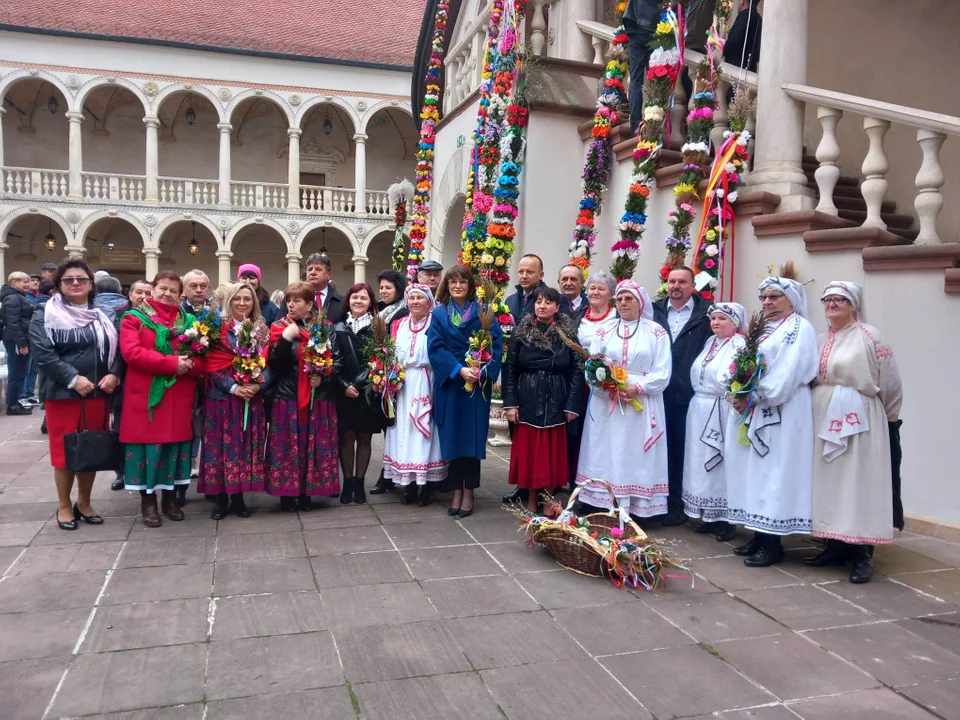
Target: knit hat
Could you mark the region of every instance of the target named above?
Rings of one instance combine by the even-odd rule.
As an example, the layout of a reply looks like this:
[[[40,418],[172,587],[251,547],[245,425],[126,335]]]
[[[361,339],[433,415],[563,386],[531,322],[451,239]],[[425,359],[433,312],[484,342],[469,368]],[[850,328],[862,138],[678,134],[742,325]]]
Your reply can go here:
[[[238,280],[245,274],[252,274],[256,276],[258,280],[262,282],[262,278],[260,268],[253,264],[244,264],[239,267],[237,276]]]

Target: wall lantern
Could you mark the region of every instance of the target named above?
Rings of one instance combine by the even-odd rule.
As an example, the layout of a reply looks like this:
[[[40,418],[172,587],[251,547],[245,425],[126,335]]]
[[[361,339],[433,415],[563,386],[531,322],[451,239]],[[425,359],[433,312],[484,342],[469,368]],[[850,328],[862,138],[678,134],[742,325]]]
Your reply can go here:
[[[192,107],[192,95],[188,96],[189,100],[189,105],[186,111],[185,116],[188,124],[192,126],[196,121],[197,116],[195,111]]]
[[[47,102],[47,108],[51,114],[56,114],[59,108],[59,102],[55,95],[51,95]]]
[[[195,220],[192,224],[192,238],[190,243],[188,247],[191,255],[197,255],[199,251],[199,245],[196,239],[195,234],[195,229],[196,223]]]
[[[53,251],[56,247],[56,239],[52,232],[52,221],[48,221],[48,232],[44,239],[45,239],[45,246],[48,251]]]

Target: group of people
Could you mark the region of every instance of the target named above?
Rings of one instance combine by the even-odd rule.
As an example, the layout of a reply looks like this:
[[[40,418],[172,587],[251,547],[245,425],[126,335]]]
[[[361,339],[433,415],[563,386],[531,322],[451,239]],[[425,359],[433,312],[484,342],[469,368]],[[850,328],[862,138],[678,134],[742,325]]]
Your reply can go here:
[[[392,269],[379,274],[379,298],[367,283],[356,283],[342,296],[333,285],[329,259],[318,254],[307,257],[305,281],[291,283],[274,303],[262,287],[259,267],[242,265],[236,282],[217,288],[211,304],[209,279],[199,270],[180,277],[166,270],[131,287],[129,300],[107,290],[81,259],[70,259],[55,270],[52,296],[31,315],[27,347],[37,360],[60,502],[58,521],[65,530],[102,521],[89,504],[93,475],[67,468],[62,438],[79,427],[105,429],[112,409],[124,451],[117,482],[141,493],[143,522],[151,527],[183,518],[184,492],[195,474],[198,490],[214,502],[211,517],[248,516],[244,493],[267,492],[287,511],[310,511],[314,497],[339,496],[341,503],[364,502],[373,435],[386,432],[382,474],[371,493],[402,487],[402,502],[428,504],[439,487],[451,492],[450,516],[470,517],[485,455],[490,401],[498,383],[513,440],[509,478],[518,490],[505,498],[539,512],[542,491],[578,484],[585,509],[620,506],[634,516],[677,526],[690,517],[705,521],[695,529],[729,541],[740,524],[756,534],[736,551],[748,566],[767,566],[783,559],[782,535],[811,533],[827,540],[825,551],[808,562],[816,566],[852,561],[851,580],[865,583],[872,573],[872,546],[893,540],[891,435],[898,419],[902,389],[892,352],[877,329],[862,322],[862,290],[852,282],[830,283],[821,295],[829,329],[818,337],[808,319],[805,288],[791,278],[769,277],[759,285],[765,325],[758,344],[765,364],[755,392],[738,396],[727,387],[732,361],[745,344],[746,312],[740,303],[710,303],[695,292],[693,271],[683,266],[669,272],[667,296],[654,304],[642,286],[598,272],[585,279],[577,266],[562,267],[556,289],[545,284],[541,258],[529,254],[518,260],[518,286],[505,301],[514,321],[506,340],[497,321],[488,324],[488,359],[471,362],[471,344],[487,326],[475,279],[464,265],[444,270],[436,261],[424,262],[414,283]],[[390,403],[370,390],[369,339],[383,323],[406,379]],[[619,383],[613,391],[585,381],[583,358],[602,356]],[[220,337],[202,352],[184,350],[202,327],[214,314]],[[69,499],[74,477],[80,487],[76,504]]]

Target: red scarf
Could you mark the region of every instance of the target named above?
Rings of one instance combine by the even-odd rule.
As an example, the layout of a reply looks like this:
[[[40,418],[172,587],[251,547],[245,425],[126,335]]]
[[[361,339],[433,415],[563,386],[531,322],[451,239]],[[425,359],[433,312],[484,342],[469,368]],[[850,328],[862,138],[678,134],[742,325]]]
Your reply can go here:
[[[299,328],[299,342],[296,359],[298,376],[297,395],[297,405],[301,418],[305,416],[310,403],[311,391],[308,374],[305,370],[303,358],[303,352],[310,338],[309,332],[306,324]],[[290,323],[285,318],[274,323],[270,328],[270,346],[275,345],[281,337],[284,330]]]
[[[207,357],[206,368],[208,380],[212,385],[212,374],[221,370],[231,367],[235,356],[234,348],[227,342],[231,331],[236,325],[235,321],[224,321],[220,342],[216,347],[212,348]]]

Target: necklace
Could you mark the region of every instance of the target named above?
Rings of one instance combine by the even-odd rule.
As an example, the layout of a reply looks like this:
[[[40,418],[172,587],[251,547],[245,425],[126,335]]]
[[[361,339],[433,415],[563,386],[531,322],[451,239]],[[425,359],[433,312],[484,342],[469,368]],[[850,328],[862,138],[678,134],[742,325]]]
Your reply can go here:
[[[619,321],[617,327],[617,334],[622,340],[621,363],[622,367],[626,368],[627,364],[630,339],[636,335],[640,324],[640,319],[638,318],[634,327],[634,329],[625,335],[620,331],[624,324],[622,320]]]
[[[591,313],[591,309],[589,307],[585,313],[584,318],[589,321],[595,323],[600,322],[607,318],[612,312],[613,308],[609,307],[602,315],[598,317],[594,317]]]
[[[640,323],[640,319],[638,319],[635,324],[633,330],[631,330],[625,335],[622,330],[626,326],[621,319],[617,326],[617,335],[624,340],[628,340],[635,335]]]
[[[784,318],[779,322],[775,328],[768,332],[766,331],[762,334],[759,340],[758,344],[761,344],[771,337],[779,328],[793,316],[793,312],[791,314]]]
[[[418,327],[415,324],[415,320],[410,316],[408,326],[412,335],[409,351],[409,357],[413,358],[415,354],[416,345],[418,338],[418,334],[426,328],[430,320],[430,315],[428,314],[423,320],[422,324]]]
[[[717,348],[717,337],[715,336],[707,353],[701,365],[700,376],[700,385],[703,385],[706,368],[716,357],[726,344],[728,344],[731,338],[726,338],[721,345]]]

